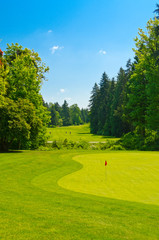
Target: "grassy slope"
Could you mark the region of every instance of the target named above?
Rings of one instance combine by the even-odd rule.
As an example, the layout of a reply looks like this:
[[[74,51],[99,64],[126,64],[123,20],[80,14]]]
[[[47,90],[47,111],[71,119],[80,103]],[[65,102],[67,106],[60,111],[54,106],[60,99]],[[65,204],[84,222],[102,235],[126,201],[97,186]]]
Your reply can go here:
[[[0,191],[1,195],[0,200],[0,239],[7,240],[59,240],[69,240],[84,239],[103,240],[134,239],[153,240],[158,239],[159,234],[158,223],[159,207],[154,205],[131,202],[73,192],[62,188],[58,186],[57,181],[62,177],[81,168],[81,164],[72,160],[73,155],[74,156],[93,152],[60,151],[48,152],[29,152],[0,154]],[[49,174],[49,178],[44,177]]]
[[[75,141],[84,140],[88,142],[98,141],[102,142],[106,140],[107,137],[102,136],[98,135],[90,134],[90,129],[88,124],[84,124],[86,125],[74,126],[64,127],[48,128],[48,132],[47,132],[49,137],[48,141],[59,140],[59,139],[63,140],[67,138],[69,140]],[[113,138],[108,137],[112,140],[115,138]]]

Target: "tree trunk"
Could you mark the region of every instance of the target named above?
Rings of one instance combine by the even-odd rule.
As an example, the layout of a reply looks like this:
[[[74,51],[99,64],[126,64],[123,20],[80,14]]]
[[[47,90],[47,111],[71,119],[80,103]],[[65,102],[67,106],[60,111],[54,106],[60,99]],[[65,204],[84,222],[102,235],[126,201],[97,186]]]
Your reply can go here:
[[[9,150],[8,142],[3,141],[5,140],[0,140],[0,152],[8,152]]]

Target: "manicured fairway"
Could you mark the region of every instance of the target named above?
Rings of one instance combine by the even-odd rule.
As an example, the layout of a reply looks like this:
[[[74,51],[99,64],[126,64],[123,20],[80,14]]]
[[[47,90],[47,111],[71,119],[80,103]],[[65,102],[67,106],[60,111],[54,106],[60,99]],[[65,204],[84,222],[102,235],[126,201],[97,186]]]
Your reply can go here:
[[[65,188],[70,190],[102,196],[112,198],[138,202],[149,203],[159,205],[159,153],[151,152],[134,152],[130,153],[126,152],[112,152],[108,153],[100,154],[81,155],[72,158],[77,161],[83,165],[82,169],[76,172],[66,176],[58,181],[59,185]],[[107,166],[105,166],[105,161],[107,161]]]
[[[97,190],[98,181],[101,184],[101,178],[96,181],[95,177],[91,177],[93,172],[97,177],[103,166],[103,160],[107,159],[110,172],[107,174],[106,178],[110,179],[112,175],[115,182],[111,184],[114,188],[122,181],[122,186],[129,186],[129,182],[123,183],[128,180],[128,170],[130,165],[126,165],[126,155],[128,161],[136,162],[136,169],[132,168],[130,172],[134,172],[133,181],[139,181],[139,172],[146,171],[148,164],[149,168],[149,175],[141,175],[141,180],[145,179],[145,176],[149,177],[151,187],[148,188],[149,194],[153,199],[155,190],[151,184],[158,180],[158,175],[156,176],[158,169],[159,153],[125,152],[107,152],[103,153],[95,151],[67,151],[61,150],[51,152],[29,151],[1,154],[0,155],[0,239],[5,240],[106,240],[122,240],[126,239],[137,240],[155,240],[159,239],[159,231],[158,227],[159,223],[159,207],[157,203],[159,199],[154,200],[153,204],[148,204],[142,203],[135,199],[119,200],[119,190],[116,196],[98,196],[91,192]],[[84,172],[90,173],[87,179],[81,181],[80,177],[76,178],[78,173],[83,177]],[[125,168],[126,177],[117,171],[119,166]],[[71,190],[60,187],[59,184],[63,184],[67,181]],[[86,184],[87,193],[83,193],[82,185]],[[75,177],[71,184],[69,179],[70,175]],[[133,189],[134,194],[139,192]],[[142,165],[138,164],[141,159]],[[115,165],[110,165],[112,161]],[[131,184],[135,185],[137,183],[133,182]],[[143,189],[143,193],[147,190]],[[97,163],[99,160],[99,167]],[[103,191],[101,187],[100,191]]]
[[[63,140],[67,138],[69,140],[76,141],[83,140],[89,142],[99,141],[100,142],[105,142],[105,141],[107,137],[102,136],[98,135],[90,134],[90,129],[88,124],[84,124],[86,125],[74,126],[60,127],[52,128],[48,128],[47,134],[48,134],[49,139],[48,139],[49,141],[58,140]],[[114,140],[114,138],[111,138],[109,137],[110,140]]]

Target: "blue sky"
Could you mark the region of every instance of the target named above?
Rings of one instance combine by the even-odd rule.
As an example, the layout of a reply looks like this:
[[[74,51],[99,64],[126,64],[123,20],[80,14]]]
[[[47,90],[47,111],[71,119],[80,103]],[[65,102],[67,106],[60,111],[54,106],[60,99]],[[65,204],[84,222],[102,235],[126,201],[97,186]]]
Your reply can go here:
[[[47,79],[43,84],[41,92],[45,101],[63,103],[65,98],[70,105],[77,103],[80,108],[88,106],[88,102],[90,97],[90,93],[95,82],[99,83],[104,70],[110,78],[116,77],[120,67],[124,68],[128,59],[134,56],[132,49],[134,46],[134,39],[137,35],[139,28],[145,29],[147,21],[154,16],[153,12],[156,6],[157,1],[151,0],[71,0],[43,0],[13,1],[10,0],[6,1],[1,1],[1,8],[0,37],[0,49],[5,50],[7,43],[18,43],[24,47],[35,50],[50,69]]]

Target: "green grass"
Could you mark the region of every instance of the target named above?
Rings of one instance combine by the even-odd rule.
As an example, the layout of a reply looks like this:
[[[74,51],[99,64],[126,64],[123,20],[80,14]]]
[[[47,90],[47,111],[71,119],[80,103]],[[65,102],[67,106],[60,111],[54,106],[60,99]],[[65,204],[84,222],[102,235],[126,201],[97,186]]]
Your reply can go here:
[[[63,127],[49,128],[47,130],[47,136],[50,138],[47,140],[51,141],[56,140],[63,140],[67,138],[69,140],[76,141],[83,140],[89,142],[106,142],[104,141],[108,138],[111,140],[117,140],[117,138],[114,138],[106,137],[98,135],[90,134],[90,131],[89,124],[84,124],[86,125],[72,126]]]
[[[137,240],[155,240],[159,239],[159,231],[158,227],[159,223],[159,214],[158,197],[154,194],[158,179],[158,174],[159,166],[158,162],[159,158],[159,153],[155,152],[121,152],[107,152],[103,153],[96,151],[92,155],[92,151],[60,151],[47,152],[29,151],[0,154],[0,234],[0,239],[5,240],[90,240],[122,240],[126,239]],[[116,193],[112,196],[99,196],[98,186],[102,179],[100,173],[104,167],[102,162],[108,159],[107,179],[114,186]],[[130,193],[133,189],[134,194],[138,195],[138,189],[135,188],[140,179],[150,185],[147,190],[144,185],[143,194],[148,190],[154,204],[148,204],[142,203],[147,199],[143,197],[142,202],[131,197]],[[119,200],[119,192],[117,187],[120,181],[121,187],[121,191],[125,191],[122,188],[127,185],[128,199]],[[68,181],[71,190],[58,186],[63,182],[66,175],[65,181]],[[78,175],[84,176],[87,171],[88,178],[85,183]],[[128,178],[129,173],[134,176],[131,187]],[[84,193],[83,188],[80,193],[79,191],[83,183],[88,191]],[[70,183],[69,176],[73,176],[75,182]],[[119,174],[119,167],[126,170]],[[133,163],[134,169],[129,166],[128,162]],[[144,172],[149,168],[149,174]],[[107,187],[104,191],[111,190]],[[82,171],[82,164],[84,167]]]
[[[72,158],[77,161],[83,165],[82,169],[78,171],[68,175],[59,180],[59,185],[63,187],[77,192],[81,192],[95,195],[124,200],[138,202],[154,204],[159,205],[159,153],[155,152],[110,152],[106,154],[104,153],[99,154],[81,155]],[[107,161],[107,165],[105,168],[105,159]]]

